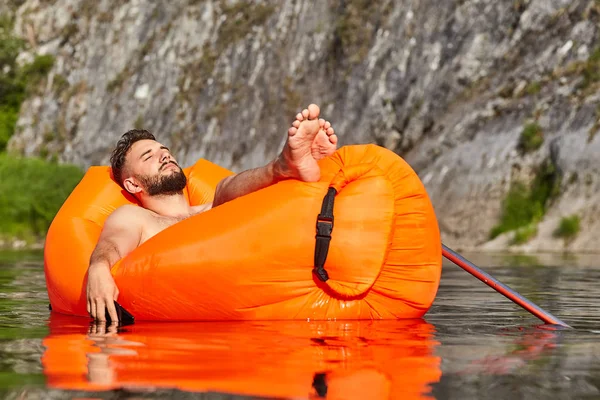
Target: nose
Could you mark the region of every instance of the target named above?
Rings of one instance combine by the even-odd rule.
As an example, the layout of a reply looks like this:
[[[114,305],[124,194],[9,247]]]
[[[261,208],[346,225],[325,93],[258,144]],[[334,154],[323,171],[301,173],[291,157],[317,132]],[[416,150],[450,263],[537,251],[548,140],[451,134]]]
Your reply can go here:
[[[170,156],[169,152],[167,150],[163,150],[162,154],[161,155],[160,162],[163,163],[170,160],[171,157]]]

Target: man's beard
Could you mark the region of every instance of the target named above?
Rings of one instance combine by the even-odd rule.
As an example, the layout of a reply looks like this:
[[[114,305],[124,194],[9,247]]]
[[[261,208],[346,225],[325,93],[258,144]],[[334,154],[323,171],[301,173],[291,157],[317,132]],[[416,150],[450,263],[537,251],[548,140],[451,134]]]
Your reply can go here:
[[[164,175],[159,174],[153,177],[145,176],[137,176],[146,190],[149,196],[170,195],[181,194],[187,183],[187,179],[181,168],[177,164],[172,163],[177,166],[178,170],[172,174]],[[167,166],[166,165],[165,164],[161,169]]]

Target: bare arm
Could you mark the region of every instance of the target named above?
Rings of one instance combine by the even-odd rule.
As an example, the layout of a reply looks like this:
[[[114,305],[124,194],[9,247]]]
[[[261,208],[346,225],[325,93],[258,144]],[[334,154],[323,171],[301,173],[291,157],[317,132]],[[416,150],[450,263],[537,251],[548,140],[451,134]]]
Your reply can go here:
[[[238,174],[229,176],[220,181],[216,188],[212,207],[215,207],[231,200],[261,189],[278,182],[282,179],[276,160],[262,167],[244,171]]]
[[[128,254],[139,245],[141,237],[141,226],[138,217],[139,210],[134,206],[124,206],[114,211],[106,221],[97,244],[90,258],[90,264],[88,270],[87,293],[87,308],[92,317],[100,321],[105,321],[105,311],[107,308],[113,322],[118,320],[113,301],[117,299],[119,291],[110,272],[110,268],[117,262]]]

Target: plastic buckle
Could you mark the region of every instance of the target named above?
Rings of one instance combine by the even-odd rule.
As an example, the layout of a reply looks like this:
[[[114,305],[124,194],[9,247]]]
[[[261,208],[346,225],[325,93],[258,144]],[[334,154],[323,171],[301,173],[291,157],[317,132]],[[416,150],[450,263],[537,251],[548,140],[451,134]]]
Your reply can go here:
[[[334,221],[333,217],[324,217],[319,215],[317,219],[317,225],[316,223],[317,232],[317,236],[322,237],[331,238],[331,234],[333,230]]]

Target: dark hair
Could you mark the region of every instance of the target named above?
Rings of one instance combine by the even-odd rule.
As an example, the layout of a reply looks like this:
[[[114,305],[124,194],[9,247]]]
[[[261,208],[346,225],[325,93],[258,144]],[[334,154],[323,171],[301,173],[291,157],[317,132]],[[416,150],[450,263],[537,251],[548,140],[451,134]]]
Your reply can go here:
[[[154,135],[147,130],[133,129],[123,134],[112,153],[110,160],[113,176],[115,180],[120,186],[124,188],[122,180],[123,169],[128,151],[134,143],[140,140],[156,140]]]

